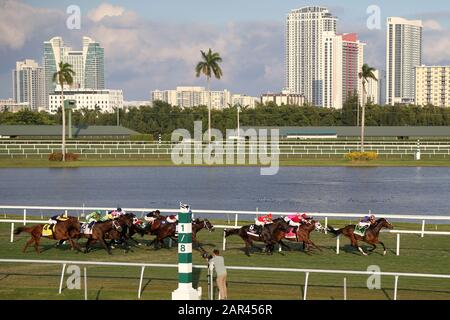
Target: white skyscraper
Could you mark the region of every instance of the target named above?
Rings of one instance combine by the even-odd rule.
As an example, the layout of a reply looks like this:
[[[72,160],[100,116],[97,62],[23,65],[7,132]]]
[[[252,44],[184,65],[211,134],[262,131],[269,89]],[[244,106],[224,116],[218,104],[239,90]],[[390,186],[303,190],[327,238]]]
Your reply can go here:
[[[12,71],[13,93],[15,102],[20,103],[27,103],[31,109],[37,111],[46,107],[45,92],[45,85],[44,68],[39,66],[37,62],[27,59],[27,60],[16,62],[16,69]]]
[[[332,16],[326,7],[311,6],[293,10],[287,15],[286,32],[286,88],[292,93],[296,93],[304,95],[308,103],[318,106],[324,105],[325,58],[325,42],[324,33],[329,40],[336,31],[337,18]],[[327,56],[330,57],[330,52],[327,52]],[[328,65],[328,70],[332,66]]]
[[[415,94],[415,67],[422,65],[422,32],[423,26],[421,20],[408,20],[397,17],[389,17],[387,21],[387,44],[386,67],[386,104],[394,105],[396,103],[410,103],[414,102]]]

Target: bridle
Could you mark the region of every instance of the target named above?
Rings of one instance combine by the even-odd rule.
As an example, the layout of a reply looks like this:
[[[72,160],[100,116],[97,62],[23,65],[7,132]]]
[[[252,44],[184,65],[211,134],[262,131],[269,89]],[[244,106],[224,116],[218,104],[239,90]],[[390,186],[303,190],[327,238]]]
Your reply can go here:
[[[122,228],[121,225],[117,222],[119,221],[113,220],[112,224],[115,229],[119,232],[123,231],[122,230]]]

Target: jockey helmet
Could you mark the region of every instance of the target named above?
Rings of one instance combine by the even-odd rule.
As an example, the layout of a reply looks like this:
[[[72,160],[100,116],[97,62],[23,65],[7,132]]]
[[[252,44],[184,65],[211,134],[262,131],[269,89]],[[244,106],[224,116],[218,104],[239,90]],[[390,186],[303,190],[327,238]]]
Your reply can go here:
[[[121,212],[122,210],[123,209],[119,207],[118,206],[117,211]]]

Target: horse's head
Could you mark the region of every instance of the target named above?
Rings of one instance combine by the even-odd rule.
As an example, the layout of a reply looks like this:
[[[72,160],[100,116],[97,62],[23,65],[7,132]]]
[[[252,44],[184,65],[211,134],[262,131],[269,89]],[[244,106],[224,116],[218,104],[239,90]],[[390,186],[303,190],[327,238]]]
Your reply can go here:
[[[276,219],[275,220],[274,218],[273,223],[277,225],[278,229],[284,232],[288,232],[291,227],[290,226],[288,222],[282,217]]]
[[[392,229],[395,227],[390,223],[389,223],[387,219],[383,218],[381,218],[376,221],[377,225],[381,225],[379,226],[390,229]]]
[[[324,228],[319,221],[317,221],[311,220],[311,222],[314,226],[314,230],[319,232],[323,232]]]
[[[214,231],[214,227],[210,222],[208,219],[204,219],[203,224],[204,222],[204,227],[210,232]]]
[[[134,214],[126,213],[125,215],[121,215],[118,219],[119,223],[124,224],[128,227],[131,227],[133,223],[133,219],[135,216]]]

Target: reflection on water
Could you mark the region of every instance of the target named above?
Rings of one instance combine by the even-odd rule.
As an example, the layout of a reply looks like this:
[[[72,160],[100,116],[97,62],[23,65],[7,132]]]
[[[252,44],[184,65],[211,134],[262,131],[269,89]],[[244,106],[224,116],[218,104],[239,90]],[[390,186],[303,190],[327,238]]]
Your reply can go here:
[[[259,168],[241,167],[198,168],[176,167],[146,168],[135,168],[17,169],[0,169],[0,205],[30,205],[105,206],[176,208],[179,201],[190,203],[194,209],[264,210],[281,211],[360,212],[368,211],[390,213],[450,215],[449,203],[450,195],[450,168],[358,168],[336,167],[323,168],[297,167],[282,167],[276,176],[261,176]]]

